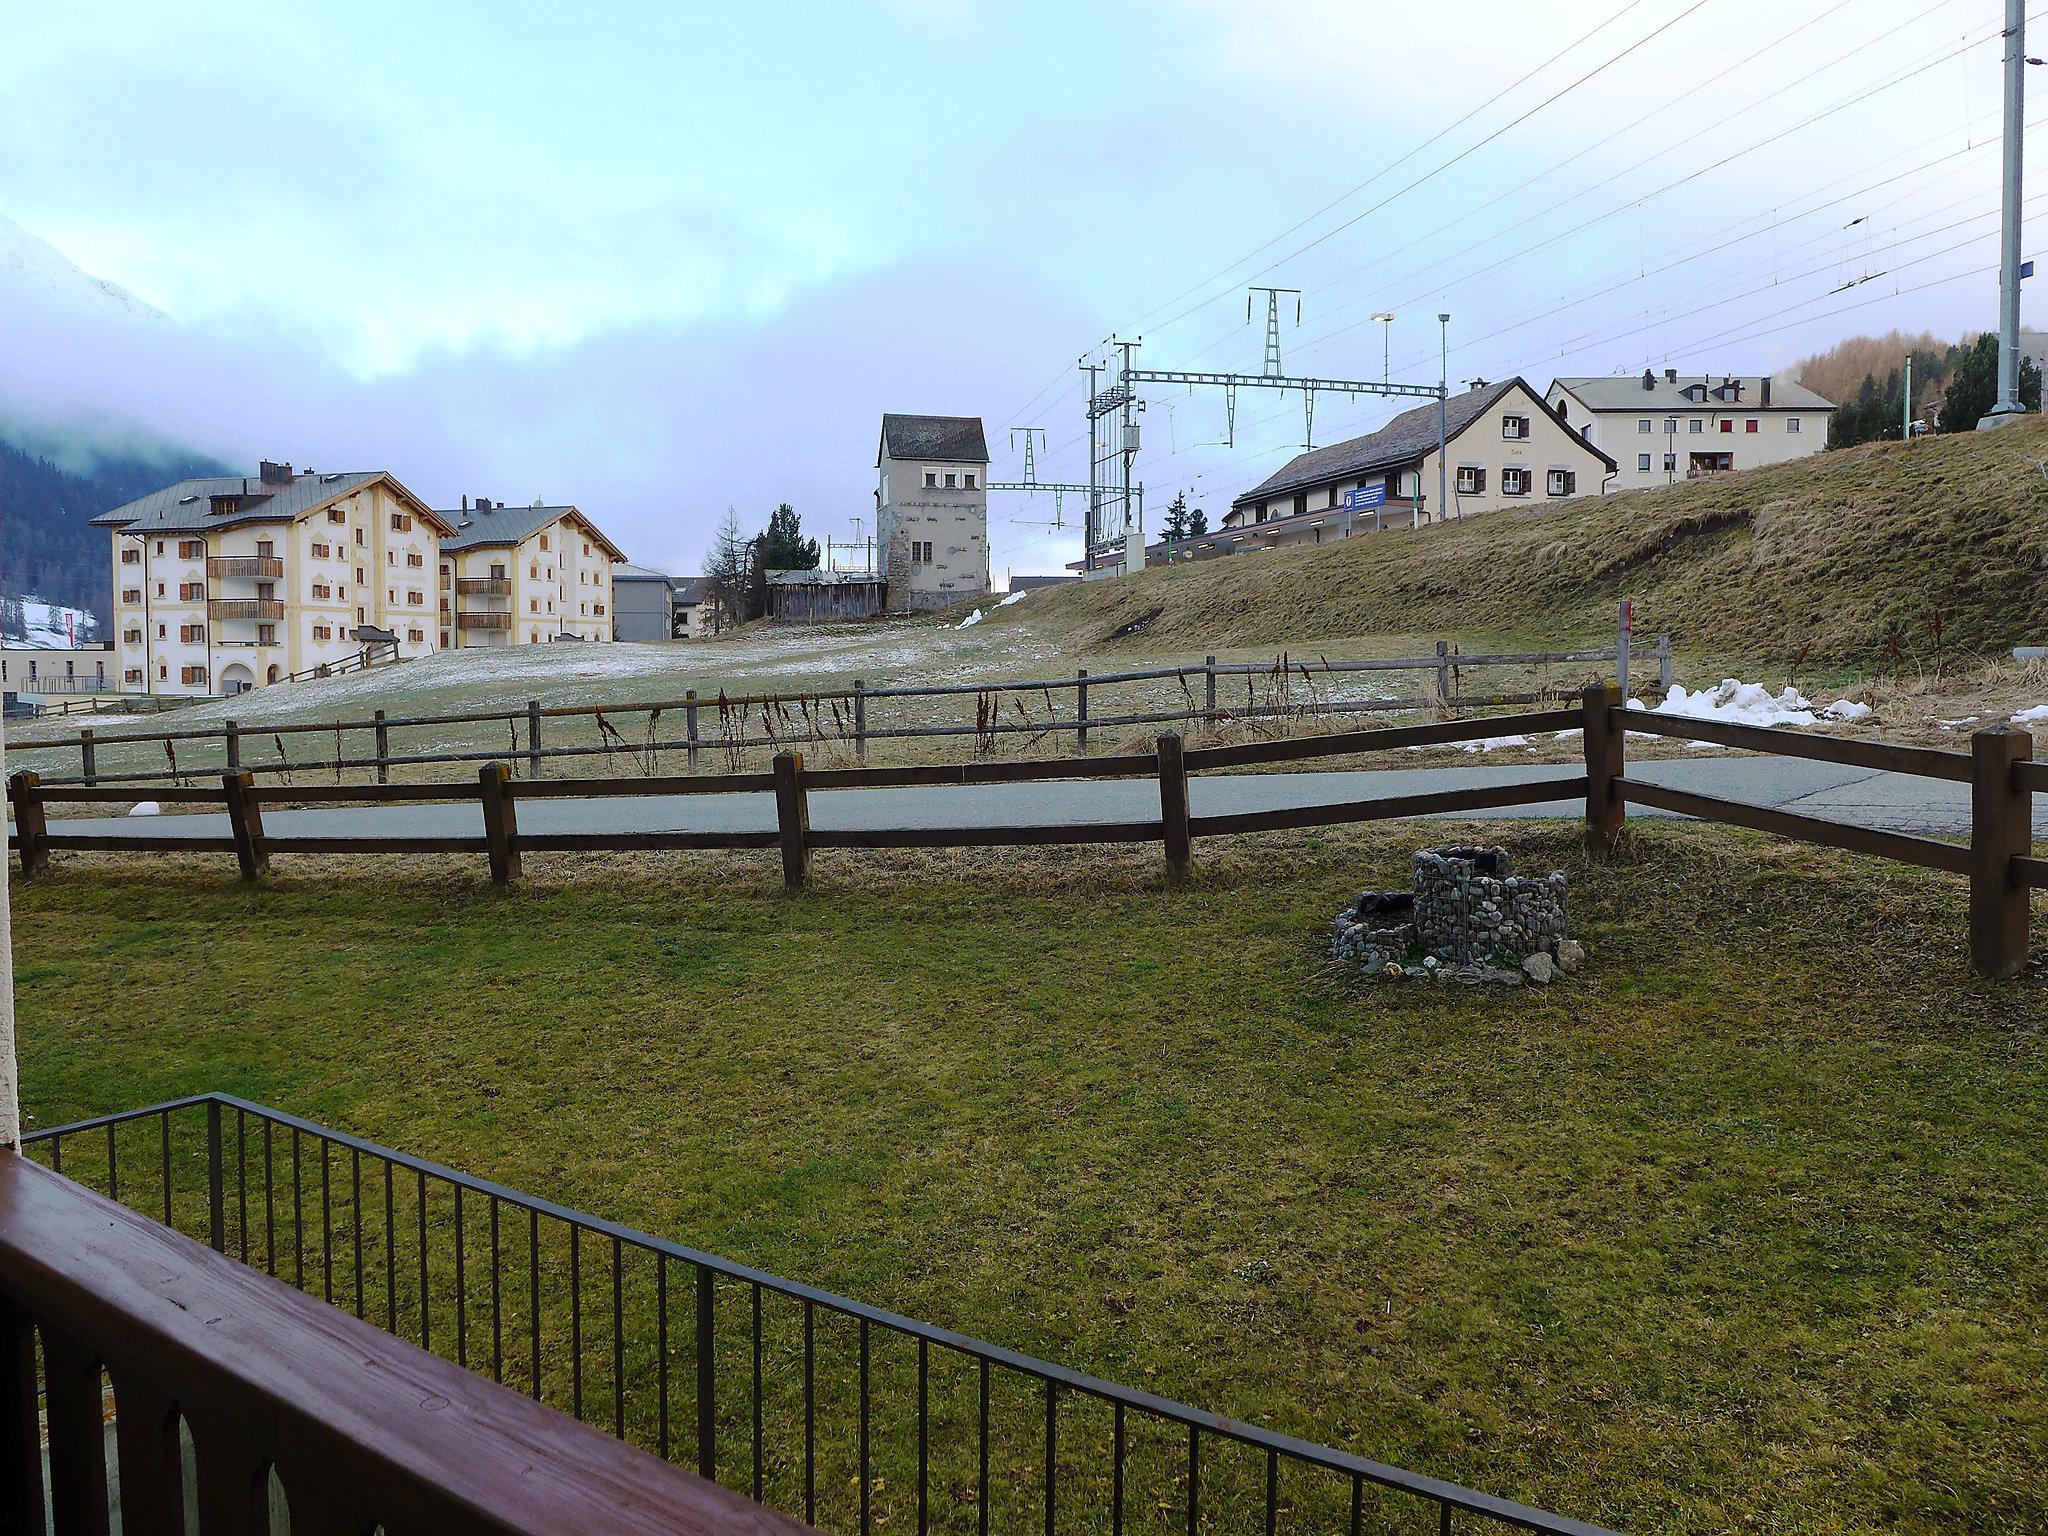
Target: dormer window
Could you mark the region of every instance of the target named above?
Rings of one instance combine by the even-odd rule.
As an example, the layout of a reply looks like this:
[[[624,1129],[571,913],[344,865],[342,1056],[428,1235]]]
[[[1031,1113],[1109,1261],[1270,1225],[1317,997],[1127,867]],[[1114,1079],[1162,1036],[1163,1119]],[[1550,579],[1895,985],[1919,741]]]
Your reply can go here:
[[[238,511],[241,503],[241,498],[236,495],[214,495],[209,498],[210,513],[215,516],[230,515]]]

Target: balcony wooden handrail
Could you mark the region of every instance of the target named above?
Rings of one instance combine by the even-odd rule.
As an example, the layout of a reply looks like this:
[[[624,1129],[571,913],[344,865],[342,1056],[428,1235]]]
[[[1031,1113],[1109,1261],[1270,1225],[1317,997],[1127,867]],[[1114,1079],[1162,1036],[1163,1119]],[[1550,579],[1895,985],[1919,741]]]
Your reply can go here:
[[[510,596],[511,591],[511,581],[509,577],[486,577],[455,577],[455,591],[463,595]]]
[[[208,617],[214,620],[243,620],[276,621],[285,617],[285,603],[280,599],[268,598],[234,599],[213,598],[208,601]]]
[[[209,577],[244,578],[281,578],[284,573],[284,561],[276,556],[252,555],[248,556],[212,556],[207,558],[206,567]]]
[[[42,1532],[48,1507],[58,1533],[108,1530],[102,1366],[112,1384],[122,1526],[130,1535],[184,1530],[179,1416],[190,1429],[202,1532],[267,1532],[268,1473],[275,1468],[297,1531],[362,1534],[371,1528],[446,1533],[718,1533],[722,1536],[797,1536],[809,1528],[422,1350],[203,1246],[12,1152],[0,1150],[0,1529]],[[50,1472],[45,1506],[32,1331],[41,1335]]]

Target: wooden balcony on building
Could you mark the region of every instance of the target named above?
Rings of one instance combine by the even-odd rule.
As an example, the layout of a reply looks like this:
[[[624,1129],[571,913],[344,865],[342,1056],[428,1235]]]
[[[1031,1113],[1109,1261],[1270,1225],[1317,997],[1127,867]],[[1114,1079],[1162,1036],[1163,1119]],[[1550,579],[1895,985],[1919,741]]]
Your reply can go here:
[[[274,622],[284,618],[286,605],[281,599],[219,599],[208,600],[208,617],[214,620],[252,620]]]
[[[296,1532],[435,1532],[463,1536],[585,1532],[802,1536],[809,1528],[423,1350],[3,1148],[0,1155],[0,1527],[23,1532],[183,1532],[188,1475],[202,1532],[269,1532],[274,1471]],[[110,1516],[109,1442],[118,1478],[118,1527]],[[47,1469],[39,1445],[39,1398],[47,1431]],[[180,1421],[191,1433],[190,1455],[181,1450]]]
[[[455,590],[461,595],[510,597],[511,593],[511,579],[507,577],[457,577],[455,583]]]
[[[206,561],[207,575],[212,578],[279,579],[284,575],[284,561],[280,558],[269,556],[211,556]]]
[[[464,612],[456,615],[456,624],[459,629],[488,631],[511,630],[514,617],[509,613],[502,612],[494,613]]]

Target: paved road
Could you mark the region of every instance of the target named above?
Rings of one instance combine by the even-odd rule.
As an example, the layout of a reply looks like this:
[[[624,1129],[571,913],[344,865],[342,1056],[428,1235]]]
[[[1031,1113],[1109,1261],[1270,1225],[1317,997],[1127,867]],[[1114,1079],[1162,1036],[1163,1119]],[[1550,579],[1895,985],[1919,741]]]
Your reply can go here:
[[[1915,833],[1967,836],[1970,821],[1969,786],[1788,758],[1701,758],[1632,762],[1628,773],[1639,780],[1862,825]],[[810,795],[810,822],[815,829],[951,828],[1128,821],[1157,818],[1157,790],[1152,780],[1058,781],[1016,785],[891,788],[817,792]],[[1488,764],[1363,771],[1208,775],[1191,781],[1192,811],[1199,816],[1515,782],[1574,771],[1569,765]],[[524,802],[518,807],[521,831],[535,833],[606,831],[769,831],[776,821],[770,793]],[[381,837],[482,836],[481,810],[472,804],[342,807],[266,813],[266,831],[277,836]],[[52,839],[97,831],[176,839],[229,836],[224,814],[53,820]],[[1579,816],[1578,801],[1461,812],[1460,819]],[[2035,814],[2036,836],[2048,836],[2048,797],[2039,797]],[[1631,815],[1663,814],[1633,807]]]

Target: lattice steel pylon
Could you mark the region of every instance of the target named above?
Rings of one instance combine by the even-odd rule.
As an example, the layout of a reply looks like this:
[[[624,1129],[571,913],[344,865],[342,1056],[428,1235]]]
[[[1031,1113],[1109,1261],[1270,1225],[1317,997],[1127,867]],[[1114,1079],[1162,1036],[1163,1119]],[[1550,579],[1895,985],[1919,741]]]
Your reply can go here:
[[[985,488],[990,491],[1007,491],[1031,494],[1050,491],[1054,496],[1055,517],[1050,523],[1041,525],[1054,530],[1064,530],[1063,499],[1065,493],[1086,493],[1092,488],[1085,485],[1045,482],[1037,480],[1035,465],[1035,446],[1045,443],[1045,428],[1038,426],[1019,426],[1010,428],[1010,449],[1016,451],[1020,433],[1023,441],[1024,461],[1023,480],[1016,482],[989,482]],[[1012,519],[1019,522],[1029,522],[1024,519]]]
[[[1265,293],[1268,299],[1265,352],[1262,374],[1266,377],[1277,377],[1282,375],[1279,320],[1279,301],[1282,295],[1290,295],[1296,298],[1296,323],[1298,327],[1301,317],[1301,290],[1254,286],[1247,290],[1247,323],[1251,319],[1254,294]]]

